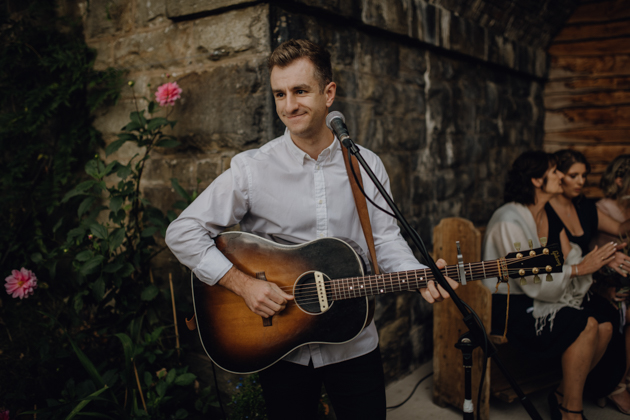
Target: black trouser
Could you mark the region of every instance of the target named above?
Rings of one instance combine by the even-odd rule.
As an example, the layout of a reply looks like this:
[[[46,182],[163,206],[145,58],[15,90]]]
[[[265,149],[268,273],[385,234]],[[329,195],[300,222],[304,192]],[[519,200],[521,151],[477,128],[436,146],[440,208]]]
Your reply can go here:
[[[373,352],[347,361],[325,366],[315,369],[311,363],[307,366],[281,361],[260,373],[260,379],[270,420],[316,420],[322,384],[324,384],[338,420],[374,419],[384,420],[386,416],[386,403],[383,368],[378,346]]]

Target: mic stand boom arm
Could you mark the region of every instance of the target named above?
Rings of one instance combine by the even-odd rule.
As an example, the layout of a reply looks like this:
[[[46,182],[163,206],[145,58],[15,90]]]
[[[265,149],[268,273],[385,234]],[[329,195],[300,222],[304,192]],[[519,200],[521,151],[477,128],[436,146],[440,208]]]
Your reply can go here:
[[[485,346],[481,346],[486,353],[486,357],[492,357],[496,364],[517,394],[520,401],[532,419],[539,420],[543,420],[531,402],[524,394],[517,383],[504,366],[498,357],[496,348],[491,341],[487,340],[480,327],[475,320],[473,315],[451,287],[428,253],[420,237],[416,231],[412,229],[394,202],[385,189],[361,155],[359,149],[351,138],[346,135],[342,135],[340,139],[343,145],[358,161],[372,181],[393,212],[405,231],[411,238],[424,257],[436,280],[449,294],[454,303],[463,316],[463,320],[470,332],[472,337],[474,348],[485,341]]]

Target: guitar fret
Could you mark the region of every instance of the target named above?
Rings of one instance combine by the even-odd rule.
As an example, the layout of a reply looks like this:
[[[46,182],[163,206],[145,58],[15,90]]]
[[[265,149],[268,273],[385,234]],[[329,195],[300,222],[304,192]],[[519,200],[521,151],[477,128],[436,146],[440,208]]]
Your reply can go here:
[[[472,281],[474,280],[472,268],[470,263],[469,262],[469,266],[470,280]]]
[[[488,278],[488,277],[486,273],[485,266],[485,264],[486,263],[482,262],[481,263],[483,270],[484,274],[484,278]]]

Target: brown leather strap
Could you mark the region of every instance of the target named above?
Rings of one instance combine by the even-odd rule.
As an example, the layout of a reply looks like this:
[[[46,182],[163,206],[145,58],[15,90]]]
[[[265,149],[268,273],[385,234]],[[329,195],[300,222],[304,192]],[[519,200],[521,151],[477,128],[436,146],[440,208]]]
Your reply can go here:
[[[194,313],[193,316],[189,319],[185,318],[185,321],[188,329],[192,331],[196,329],[197,327]]]
[[[380,272],[377,261],[371,225],[369,217],[366,198],[365,197],[360,190],[350,167],[348,160],[348,150],[340,144],[343,152],[344,160],[357,209],[362,227],[374,268],[375,274],[380,274]],[[363,187],[362,178],[358,161],[353,155],[352,158],[352,166],[362,188]]]

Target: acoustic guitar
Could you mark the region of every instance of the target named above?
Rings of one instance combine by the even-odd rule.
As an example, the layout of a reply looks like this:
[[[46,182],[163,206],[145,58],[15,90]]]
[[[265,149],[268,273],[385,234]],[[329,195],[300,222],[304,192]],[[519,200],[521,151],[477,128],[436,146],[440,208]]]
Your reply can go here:
[[[365,276],[362,260],[350,245],[340,239],[324,238],[298,245],[281,245],[248,233],[240,232],[226,232],[215,238],[218,249],[239,269],[250,276],[276,283],[281,289],[295,296],[283,311],[270,318],[263,318],[250,311],[241,297],[223,287],[207,285],[193,276],[192,281],[194,307],[198,331],[205,351],[218,366],[229,372],[244,374],[257,372],[270,366],[298,347],[311,343],[338,344],[348,342],[358,335],[371,321],[368,298],[386,293],[415,290],[423,287],[434,278],[430,269],[425,269]],[[503,280],[533,275],[540,281],[538,275],[562,271],[563,259],[557,245],[509,254],[498,260],[448,266],[441,270],[443,274],[457,281],[463,278],[468,281],[497,277]]]

